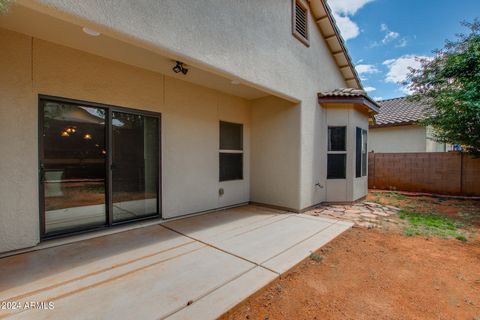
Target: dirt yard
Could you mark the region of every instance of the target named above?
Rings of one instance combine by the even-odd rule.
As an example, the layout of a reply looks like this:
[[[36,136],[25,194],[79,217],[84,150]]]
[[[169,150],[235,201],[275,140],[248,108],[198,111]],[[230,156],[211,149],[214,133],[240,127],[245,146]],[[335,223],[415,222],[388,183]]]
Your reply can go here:
[[[408,234],[397,228],[378,228],[370,229],[358,226],[348,231],[302,262],[286,274],[255,294],[223,316],[222,319],[455,319],[480,320],[480,236],[471,230],[478,230],[476,225],[480,209],[480,201],[442,200],[426,197],[419,198],[389,193],[383,194],[370,194],[368,201],[398,206],[402,215],[405,207],[416,214],[451,218],[462,222],[457,232],[468,229],[468,240],[451,237],[446,239],[430,234]],[[403,228],[407,228],[410,220],[406,220]]]

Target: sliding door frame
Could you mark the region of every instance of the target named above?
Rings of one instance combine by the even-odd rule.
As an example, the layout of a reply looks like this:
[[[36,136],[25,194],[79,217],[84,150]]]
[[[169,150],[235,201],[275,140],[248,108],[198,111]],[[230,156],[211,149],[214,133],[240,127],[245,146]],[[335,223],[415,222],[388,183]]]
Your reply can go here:
[[[161,113],[130,108],[101,103],[87,101],[54,96],[39,94],[38,97],[38,167],[39,207],[40,239],[43,240],[70,236],[78,234],[101,230],[145,220],[158,219],[162,219],[162,160],[162,128]],[[46,218],[45,211],[44,172],[44,141],[43,137],[44,125],[44,114],[43,101],[49,101],[82,105],[89,107],[100,108],[106,110],[105,125],[105,143],[107,152],[105,162],[105,191],[106,221],[105,225],[98,227],[74,229],[61,233],[46,234],[45,229]],[[158,160],[156,168],[157,174],[156,180],[157,194],[157,214],[126,221],[113,222],[112,181],[112,147],[113,143],[112,126],[112,112],[116,112],[114,111],[156,118],[158,123],[158,133],[157,142]]]

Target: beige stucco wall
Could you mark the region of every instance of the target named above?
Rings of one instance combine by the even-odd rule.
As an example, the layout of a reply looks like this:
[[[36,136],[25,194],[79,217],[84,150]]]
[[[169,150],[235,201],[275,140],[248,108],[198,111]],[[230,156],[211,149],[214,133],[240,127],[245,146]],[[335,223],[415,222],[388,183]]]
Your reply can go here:
[[[407,125],[405,126],[398,126],[379,128],[371,128],[371,138],[368,150],[380,153],[411,152],[444,152],[449,150],[452,146],[437,142],[432,139],[433,135],[431,127],[426,128],[418,125]]]
[[[162,113],[162,136],[163,214],[166,218],[246,202],[250,199],[250,107],[246,100],[156,73],[148,71],[9,31],[0,28],[0,131],[0,151],[1,157],[0,178],[0,252],[31,246],[39,242],[38,171],[38,93],[153,111]],[[219,182],[218,159],[219,120],[244,123],[244,181]],[[221,186],[225,191],[224,197],[219,197],[218,190]]]
[[[408,126],[400,126],[381,128],[374,128],[370,129],[370,133],[368,151],[372,151],[380,153],[407,152],[426,152],[426,128],[416,125],[410,125]]]
[[[368,172],[367,176],[356,178],[355,171],[356,131],[357,127],[368,130],[368,119],[365,114],[350,106],[328,106],[326,121],[328,126],[344,126],[347,128],[346,133],[346,148],[347,152],[346,161],[346,179],[326,179],[326,202],[351,202],[363,197],[368,193]],[[328,153],[326,147],[324,153]],[[367,134],[367,143],[369,138]],[[327,165],[325,161],[325,170]]]
[[[7,218],[0,223],[0,251],[33,245],[38,241],[37,136],[37,93],[47,94],[162,112],[163,215],[171,217],[251,200],[299,210],[327,200],[331,194],[345,194],[346,199],[358,195],[352,181],[334,188],[327,194],[326,167],[326,146],[327,124],[326,110],[318,105],[317,92],[347,86],[313,19],[309,19],[310,47],[306,47],[291,35],[292,0],[238,1],[219,2],[210,0],[184,1],[171,0],[161,1],[147,0],[140,3],[128,1],[17,0],[16,5],[27,7],[79,27],[88,26],[103,32],[96,41],[106,41],[101,51],[103,58],[4,30],[0,30],[1,98],[0,113],[2,167],[0,172],[4,178],[0,183],[2,193],[1,212]],[[150,52],[151,62],[157,56],[168,62],[172,59],[183,60],[193,69],[239,81],[243,84],[276,95],[250,101],[173,78],[169,76],[109,60],[108,39]],[[218,183],[218,120],[245,123],[245,181]],[[222,186],[226,194],[219,199],[218,190]],[[60,44],[74,42],[56,37]],[[131,54],[139,50],[129,50],[125,55],[131,60]],[[122,54],[112,54],[112,59],[118,59]],[[27,19],[18,24],[29,24]]]
[[[292,103],[275,97],[268,97],[252,101],[251,115],[252,119],[252,138],[251,156],[252,160],[251,167],[251,201],[258,203],[287,207],[298,206],[299,192],[298,178],[300,145],[298,138],[300,109]]]
[[[186,1],[169,0],[163,1],[146,0],[139,4],[128,1],[109,1],[97,0],[85,1],[63,0],[17,0],[22,4],[75,23],[92,26],[107,35],[146,47],[171,57],[177,58],[197,67],[227,76],[297,102],[296,122],[300,127],[291,138],[299,144],[291,146],[291,154],[298,151],[295,168],[299,168],[291,178],[293,184],[299,186],[292,196],[275,198],[276,202],[281,202],[294,209],[301,209],[325,200],[325,191],[314,185],[325,177],[324,164],[326,157],[324,153],[325,111],[317,105],[317,92],[347,86],[313,19],[309,19],[310,47],[304,45],[291,35],[292,0],[237,1],[216,1],[208,0]],[[279,170],[291,165],[291,159],[278,159]],[[274,158],[275,152],[263,154],[265,158]],[[276,171],[275,175],[284,175],[283,171]]]
[[[360,177],[356,177],[355,167],[356,161],[355,157],[356,151],[356,127],[361,128],[367,130],[367,152],[368,150],[370,134],[368,126],[368,118],[365,117],[365,115],[356,109],[352,109],[351,112],[351,130],[354,130],[351,132],[352,146],[351,150],[352,156],[352,172],[351,170],[352,178],[352,202],[366,196],[368,192],[368,162],[367,165],[367,171],[365,176]],[[367,162],[368,160],[368,154],[367,156]]]
[[[441,143],[434,140],[434,131],[432,127],[427,125],[426,130],[426,152],[444,152],[452,150],[452,146],[448,144],[444,143]]]

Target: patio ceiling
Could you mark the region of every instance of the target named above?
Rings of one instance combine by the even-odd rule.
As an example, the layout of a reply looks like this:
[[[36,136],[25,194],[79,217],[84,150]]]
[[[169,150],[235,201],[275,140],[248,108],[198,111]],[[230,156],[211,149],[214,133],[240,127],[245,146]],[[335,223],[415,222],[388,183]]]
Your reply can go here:
[[[156,72],[223,92],[247,99],[255,99],[271,95],[266,92],[222,76],[190,65],[185,65],[189,70],[187,75],[174,73],[172,69],[175,65],[175,59],[160,54],[146,48],[142,48],[106,35],[91,36],[82,31],[82,26],[68,22],[35,10],[31,9],[19,4],[13,4],[8,13],[0,18],[0,27],[31,36],[35,38],[45,40],[117,61],[148,70]]]

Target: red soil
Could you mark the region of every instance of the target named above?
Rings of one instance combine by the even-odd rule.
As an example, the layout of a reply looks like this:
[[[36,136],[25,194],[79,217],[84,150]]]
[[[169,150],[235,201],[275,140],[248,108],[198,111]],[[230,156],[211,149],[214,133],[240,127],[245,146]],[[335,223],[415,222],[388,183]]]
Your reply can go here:
[[[321,257],[319,262],[308,258],[284,275],[240,304],[222,317],[222,319],[461,319],[480,320],[480,243],[479,239],[463,243],[457,240],[427,239],[419,237],[406,237],[399,234],[357,228],[348,231],[317,252]]]

